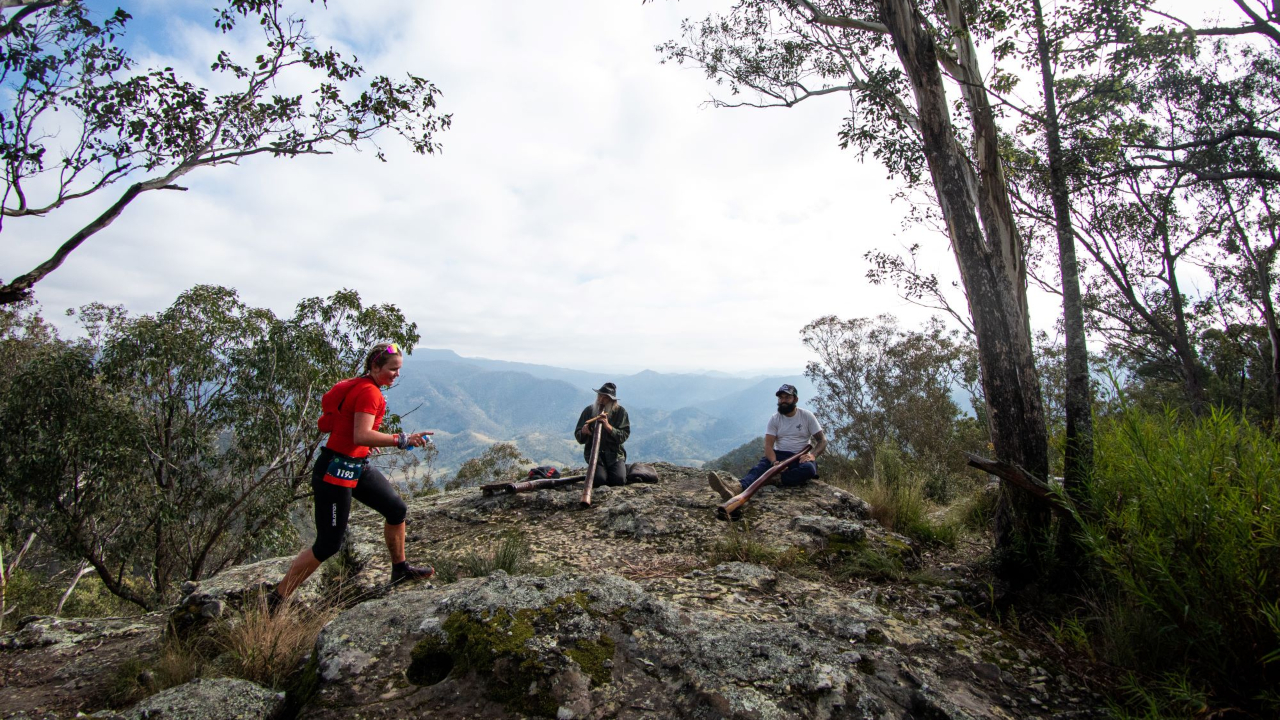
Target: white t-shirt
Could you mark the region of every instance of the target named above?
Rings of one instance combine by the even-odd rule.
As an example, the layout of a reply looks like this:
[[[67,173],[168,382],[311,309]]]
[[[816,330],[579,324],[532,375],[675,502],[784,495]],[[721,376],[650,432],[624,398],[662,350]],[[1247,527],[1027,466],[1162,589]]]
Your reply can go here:
[[[780,413],[775,413],[767,424],[766,434],[775,436],[774,449],[791,453],[799,452],[810,440],[812,436],[823,430],[820,423],[810,411],[798,407],[792,417],[785,416]]]

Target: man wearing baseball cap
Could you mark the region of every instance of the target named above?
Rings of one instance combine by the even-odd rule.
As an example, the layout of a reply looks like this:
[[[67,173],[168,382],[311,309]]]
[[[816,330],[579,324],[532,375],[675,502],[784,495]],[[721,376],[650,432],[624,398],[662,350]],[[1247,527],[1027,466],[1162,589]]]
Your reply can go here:
[[[726,473],[708,472],[708,482],[726,501],[748,487],[765,472],[778,463],[790,458],[812,441],[813,449],[801,457],[798,463],[780,473],[778,481],[782,486],[798,486],[818,477],[816,457],[824,452],[826,447],[825,433],[817,419],[810,411],[797,407],[798,391],[793,385],[783,384],[776,392],[778,412],[771,417],[767,424],[764,445],[764,457],[737,483]]]
[[[597,390],[596,402],[583,408],[575,428],[575,439],[584,446],[584,458],[589,465],[592,428],[586,423],[593,418],[604,415],[600,446],[594,484],[616,486],[626,484],[626,452],[623,446],[630,433],[629,417],[626,410],[617,401],[615,384],[607,381]]]

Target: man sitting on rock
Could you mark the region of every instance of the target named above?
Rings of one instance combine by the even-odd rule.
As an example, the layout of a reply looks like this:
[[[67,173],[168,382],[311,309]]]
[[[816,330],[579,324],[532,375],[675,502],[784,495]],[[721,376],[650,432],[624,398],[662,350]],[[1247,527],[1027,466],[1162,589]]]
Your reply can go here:
[[[626,484],[626,452],[623,446],[630,433],[629,417],[626,410],[616,400],[616,384],[607,381],[598,389],[595,403],[584,408],[575,426],[575,439],[584,446],[584,457],[589,467],[591,451],[590,444],[595,423],[587,424],[592,418],[601,417],[597,422],[603,424],[594,485],[620,486]]]
[[[769,484],[779,483],[788,487],[799,486],[818,477],[816,457],[825,451],[826,445],[825,433],[817,419],[810,411],[797,407],[798,392],[793,385],[783,384],[776,392],[778,412],[768,421],[764,443],[764,457],[739,481],[735,481],[730,474],[710,470],[707,475],[710,486],[720,494],[723,499],[728,500],[747,488],[772,467],[792,457],[812,440],[813,450],[801,456],[797,464],[789,467],[773,478]]]

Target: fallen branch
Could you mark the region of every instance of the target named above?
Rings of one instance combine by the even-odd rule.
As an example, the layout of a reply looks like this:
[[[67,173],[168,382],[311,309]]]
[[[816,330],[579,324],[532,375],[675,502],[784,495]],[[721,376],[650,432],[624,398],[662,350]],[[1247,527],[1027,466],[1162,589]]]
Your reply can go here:
[[[988,459],[969,453],[964,453],[968,459],[968,465],[993,475],[1029,493],[1040,500],[1050,505],[1052,509],[1064,517],[1074,518],[1076,510],[1069,500],[1047,483],[1033,475],[1020,466],[1002,461]]]

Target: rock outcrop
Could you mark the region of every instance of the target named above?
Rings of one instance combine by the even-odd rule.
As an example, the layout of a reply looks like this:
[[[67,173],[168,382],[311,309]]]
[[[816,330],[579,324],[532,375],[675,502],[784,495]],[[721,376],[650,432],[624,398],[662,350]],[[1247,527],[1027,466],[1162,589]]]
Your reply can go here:
[[[869,719],[1092,718],[1097,701],[1082,685],[1015,643],[966,607],[981,594],[961,565],[932,566],[912,582],[900,580],[923,556],[909,540],[878,527],[859,498],[819,482],[797,490],[766,489],[754,498],[742,522],[731,525],[713,519],[719,500],[697,470],[657,464],[662,483],[596,489],[593,508],[578,509],[579,487],[487,497],[471,489],[411,501],[408,556],[436,564],[446,576],[484,560],[501,566],[489,553],[519,541],[533,568],[387,589],[389,569],[378,516],[359,510],[353,516],[342,586],[349,606],[323,629],[299,687],[308,689],[307,697],[293,697],[289,712],[305,718],[668,718],[864,718]],[[192,621],[230,615],[281,570],[286,558],[241,568],[186,590],[177,612]],[[13,666],[18,653],[74,648],[91,657],[70,631],[42,621],[0,639],[0,670]],[[898,567],[895,582],[869,581],[857,571],[867,556]],[[134,707],[150,711],[178,696],[193,699],[185,711],[201,704],[199,692],[181,685]],[[269,713],[279,696],[266,688],[244,689],[244,698],[261,698]],[[320,592],[323,581],[314,581],[307,592]]]

